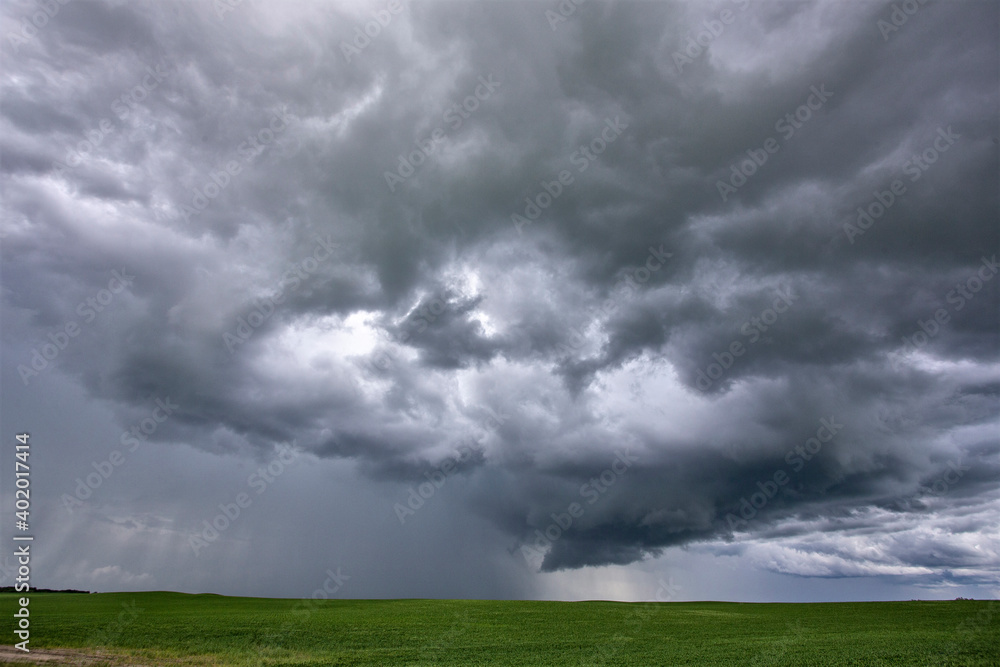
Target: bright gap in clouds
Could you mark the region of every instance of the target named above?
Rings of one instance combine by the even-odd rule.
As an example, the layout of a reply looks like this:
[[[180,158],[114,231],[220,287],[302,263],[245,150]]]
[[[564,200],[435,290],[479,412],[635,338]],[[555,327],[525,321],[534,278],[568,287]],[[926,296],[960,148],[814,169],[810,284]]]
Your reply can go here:
[[[379,341],[379,331],[371,324],[376,313],[357,311],[345,317],[334,315],[319,318],[311,317],[289,321],[274,335],[269,347],[269,353],[286,360],[297,368],[306,369],[324,361],[347,362],[348,358],[369,355]]]

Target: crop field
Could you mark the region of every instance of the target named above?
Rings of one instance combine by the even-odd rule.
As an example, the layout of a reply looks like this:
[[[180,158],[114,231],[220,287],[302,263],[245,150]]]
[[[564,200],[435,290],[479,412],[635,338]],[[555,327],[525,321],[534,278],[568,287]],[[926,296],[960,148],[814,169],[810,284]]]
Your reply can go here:
[[[1000,665],[1000,601],[936,601],[793,604],[751,604],[712,602],[651,603],[446,600],[312,600],[245,598],[160,592],[99,594],[31,594],[31,654],[13,650],[11,615],[5,612],[7,630],[0,662],[96,665],[805,665]],[[14,594],[1,594],[0,608],[14,609]]]

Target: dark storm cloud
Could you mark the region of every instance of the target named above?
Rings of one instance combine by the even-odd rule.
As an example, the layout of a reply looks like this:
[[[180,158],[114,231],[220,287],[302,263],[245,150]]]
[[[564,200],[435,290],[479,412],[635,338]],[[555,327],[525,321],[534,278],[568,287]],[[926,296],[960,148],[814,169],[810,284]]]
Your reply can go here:
[[[476,457],[458,467],[451,502],[468,506],[535,555],[544,571],[631,561],[698,541],[723,554],[733,539],[763,568],[803,575],[963,576],[988,583],[998,557],[996,514],[998,376],[998,70],[995,2],[919,3],[898,30],[882,34],[894,6],[881,2],[587,3],[553,24],[546,3],[410,3],[345,58],[374,9],[350,4],[240,5],[218,16],[209,3],[108,4],[73,0],[23,45],[5,38],[3,127],[5,363],[30,386],[33,353],[72,321],[82,330],[49,364],[75,379],[127,427],[154,399],[169,397],[182,407],[151,439],[261,458],[285,442],[327,458],[353,460],[373,480],[419,484],[493,413],[512,415],[484,436]],[[135,279],[87,322],[78,307],[107,286],[113,269]],[[744,517],[740,508],[782,471],[788,480]],[[11,31],[32,8],[9,2],[3,12]],[[964,470],[942,493],[923,492],[954,466]],[[574,502],[582,509],[565,530],[557,521]],[[817,434],[830,421],[841,425],[830,440]]]

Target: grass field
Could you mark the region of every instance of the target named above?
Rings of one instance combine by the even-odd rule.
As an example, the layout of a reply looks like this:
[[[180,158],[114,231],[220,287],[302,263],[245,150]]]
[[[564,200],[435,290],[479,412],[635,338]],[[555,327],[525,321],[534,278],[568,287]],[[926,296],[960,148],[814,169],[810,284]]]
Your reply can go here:
[[[434,600],[353,600],[305,601],[154,592],[88,595],[32,593],[30,607],[32,650],[59,647],[79,649],[80,655],[105,655],[108,659],[75,664],[308,665],[782,665],[1000,665],[1000,602],[964,601],[800,604],[549,602]],[[15,594],[0,594],[6,630],[4,642],[10,648]]]

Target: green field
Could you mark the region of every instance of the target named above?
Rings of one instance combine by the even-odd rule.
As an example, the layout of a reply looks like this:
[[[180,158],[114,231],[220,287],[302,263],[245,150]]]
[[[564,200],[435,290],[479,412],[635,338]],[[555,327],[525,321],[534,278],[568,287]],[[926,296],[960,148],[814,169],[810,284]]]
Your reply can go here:
[[[90,659],[76,664],[281,665],[855,665],[1000,665],[1000,602],[967,601],[798,604],[554,602],[436,600],[333,600],[316,602],[155,592],[86,595],[33,593],[30,600],[31,649],[74,648]],[[14,643],[11,621],[17,595],[0,594],[7,648]],[[107,655],[107,660],[94,661],[93,655]]]

